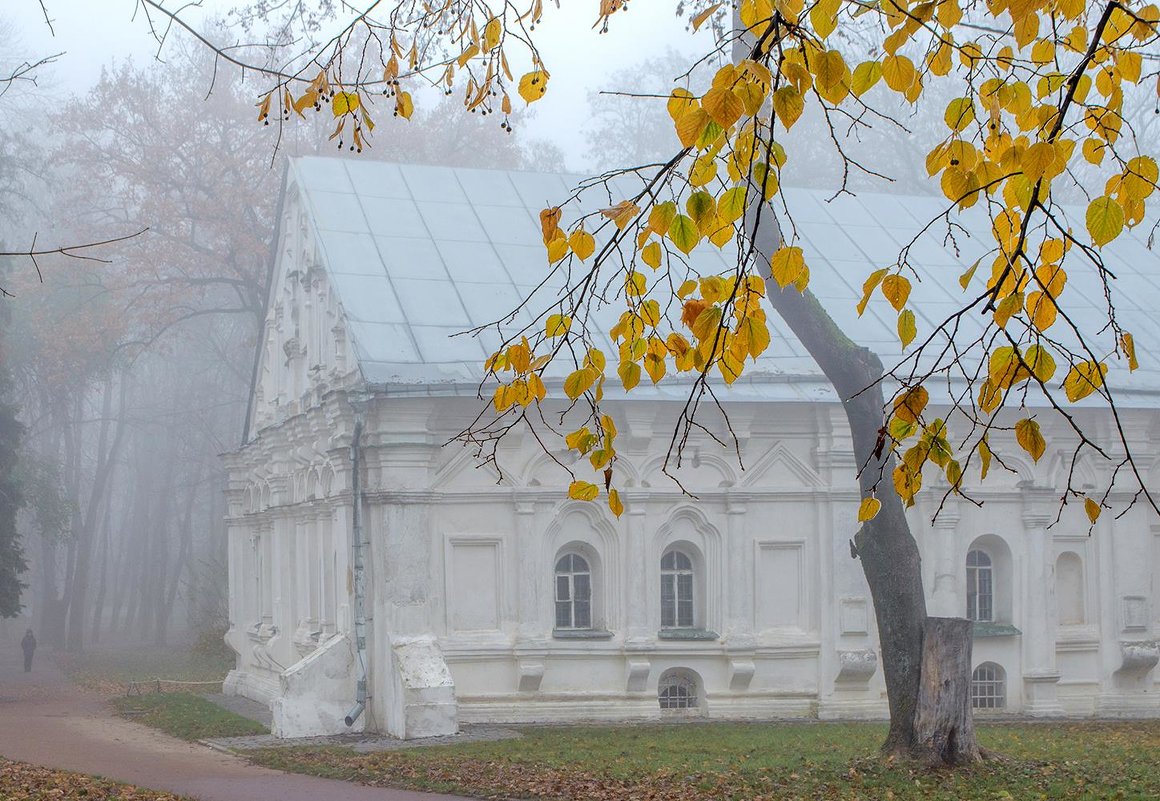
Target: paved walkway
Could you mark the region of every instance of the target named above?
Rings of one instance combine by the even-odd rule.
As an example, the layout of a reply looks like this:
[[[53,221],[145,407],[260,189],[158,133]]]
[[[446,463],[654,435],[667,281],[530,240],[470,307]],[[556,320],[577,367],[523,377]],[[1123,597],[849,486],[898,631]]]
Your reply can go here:
[[[288,774],[248,764],[241,758],[169,737],[154,730],[112,715],[103,698],[73,686],[52,664],[46,653],[38,653],[34,673],[24,674],[17,641],[0,641],[0,755],[11,759],[55,768],[92,774],[148,788],[168,791],[204,801],[419,801],[455,801],[457,797],[374,788],[295,774]]]

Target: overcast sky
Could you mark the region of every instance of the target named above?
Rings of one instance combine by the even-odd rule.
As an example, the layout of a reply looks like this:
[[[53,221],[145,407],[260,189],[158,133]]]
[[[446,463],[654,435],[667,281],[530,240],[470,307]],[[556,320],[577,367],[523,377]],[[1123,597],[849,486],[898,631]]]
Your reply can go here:
[[[673,11],[676,2],[634,2],[626,13],[616,15],[610,33],[601,35],[592,29],[599,0],[566,0],[558,10],[550,0],[545,5],[545,23],[537,28],[537,41],[553,76],[549,94],[535,105],[536,117],[528,123],[528,133],[556,142],[568,155],[570,166],[578,166],[577,156],[584,148],[582,129],[587,116],[584,106],[588,90],[607,85],[607,75],[672,47],[693,52],[698,48]],[[95,81],[102,65],[131,56],[137,63],[148,63],[158,51],[141,14],[135,14],[136,0],[44,0],[56,35],[49,32],[39,0],[0,0],[0,18],[12,22],[25,57],[38,57],[62,51],[66,53],[49,73],[51,85],[62,91],[81,92]],[[237,3],[233,0],[202,0],[201,8],[187,5],[183,16],[194,24],[212,14],[222,15]]]

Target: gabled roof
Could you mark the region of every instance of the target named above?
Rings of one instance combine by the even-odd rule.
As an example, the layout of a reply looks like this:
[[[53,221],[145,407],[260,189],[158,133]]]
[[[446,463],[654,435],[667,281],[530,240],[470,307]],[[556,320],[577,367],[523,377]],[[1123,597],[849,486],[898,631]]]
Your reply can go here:
[[[312,157],[292,160],[287,184],[300,190],[330,278],[342,304],[362,375],[375,389],[393,394],[475,394],[485,358],[498,347],[501,338],[494,328],[472,337],[461,332],[496,321],[534,292],[533,311],[545,309],[564,283],[562,278],[541,286],[550,272],[539,230],[538,211],[570,196],[580,176],[426,166]],[[811,271],[811,288],[837,322],[854,340],[877,352],[889,366],[900,357],[895,311],[878,295],[861,318],[854,309],[869,271],[894,263],[903,247],[946,208],[941,199],[866,193],[829,200],[822,192],[788,188],[784,190]],[[1132,405],[1155,405],[1154,394],[1160,395],[1160,363],[1149,346],[1160,341],[1160,258],[1145,244],[1151,222],[1123,235],[1103,256],[1115,277],[1119,324],[1138,338],[1141,368],[1131,375],[1113,366],[1120,401]],[[988,248],[990,223],[978,207],[957,218],[954,239],[944,241],[947,225],[932,225],[910,248],[910,262],[921,274],[910,297],[921,337],[962,304],[957,278]],[[769,350],[729,390],[729,399],[812,400],[834,397],[816,365],[771,311],[774,340]],[[1102,292],[1093,269],[1073,256],[1065,297],[1075,321],[1095,331],[1106,323]],[[736,251],[719,251],[704,242],[690,259],[702,273],[725,271],[733,265]],[[681,383],[665,381],[659,387],[633,392],[643,398],[684,397]],[[605,333],[622,309],[610,306],[595,340],[609,355],[617,352]],[[622,200],[589,190],[588,209]],[[524,309],[503,330],[512,334],[533,320]],[[991,264],[988,257],[980,267],[971,290],[980,289]],[[983,327],[969,319],[964,333],[976,337]],[[1083,230],[1082,210],[1069,215],[1075,229]]]

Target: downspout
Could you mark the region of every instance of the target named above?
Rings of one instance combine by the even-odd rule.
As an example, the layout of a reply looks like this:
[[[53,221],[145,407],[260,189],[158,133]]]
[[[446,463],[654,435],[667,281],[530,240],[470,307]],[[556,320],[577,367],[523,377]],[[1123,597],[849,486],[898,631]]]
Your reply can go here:
[[[367,662],[366,657],[365,572],[362,515],[362,485],[361,470],[362,456],[360,440],[364,422],[365,402],[362,398],[352,402],[355,418],[350,447],[350,454],[352,474],[352,550],[354,597],[354,629],[358,670],[355,702],[344,718],[346,726],[351,727],[365,711],[367,699]]]

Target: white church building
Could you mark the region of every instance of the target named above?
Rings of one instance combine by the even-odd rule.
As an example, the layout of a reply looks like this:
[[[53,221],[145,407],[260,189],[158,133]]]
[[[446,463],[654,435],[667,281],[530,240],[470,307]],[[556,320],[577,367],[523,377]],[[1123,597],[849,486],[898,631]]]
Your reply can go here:
[[[275,734],[286,737],[373,729],[406,738],[451,733],[463,722],[624,720],[689,715],[740,719],[885,717],[887,709],[869,590],[851,550],[858,500],[848,428],[834,393],[797,341],[780,337],[742,379],[720,394],[741,454],[704,436],[690,439],[679,475],[687,495],[661,469],[688,386],[668,382],[608,401],[620,432],[619,481],[627,510],[618,520],[601,504],[567,500],[568,478],[534,437],[515,429],[501,444],[498,472],[452,441],[479,414],[482,365],[499,336],[452,336],[513,310],[548,274],[537,216],[540,209],[567,196],[574,182],[564,176],[305,158],[288,169],[271,269],[270,293],[244,441],[228,462],[230,645],[238,655],[225,689],[272,705]],[[1141,503],[1119,519],[1103,514],[1090,537],[1082,508],[1070,503],[1055,523],[1076,440],[1044,409],[1048,453],[1036,465],[1006,448],[1007,465],[971,491],[984,504],[951,501],[935,516],[940,493],[928,492],[909,517],[922,554],[930,614],[975,618],[973,694],[979,711],[1078,716],[1159,715],[1160,520]],[[787,190],[812,271],[811,287],[854,338],[889,359],[898,354],[894,314],[873,302],[862,319],[853,310],[869,265],[885,265],[941,207],[934,199],[866,195],[827,202],[821,193]],[[1107,257],[1121,287],[1119,321],[1141,341],[1160,342],[1160,264],[1139,233],[1127,233]],[[928,232],[910,251],[924,270],[954,278],[918,282],[913,306],[928,331],[960,300],[950,289],[969,263]],[[1132,442],[1155,442],[1160,433],[1160,363],[1146,353],[1132,378],[1118,375],[1123,423]],[[1076,410],[1083,425],[1115,451],[1107,413],[1094,406]],[[1104,488],[1110,475],[1103,464],[1081,461],[1076,484]],[[1152,486],[1160,488],[1152,449],[1138,454]],[[728,267],[710,247],[701,270]],[[1076,267],[1067,291],[1087,292]],[[707,409],[702,422],[722,430],[718,415]],[[532,320],[520,311],[512,330]]]

